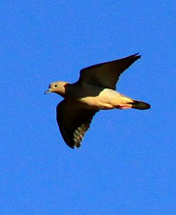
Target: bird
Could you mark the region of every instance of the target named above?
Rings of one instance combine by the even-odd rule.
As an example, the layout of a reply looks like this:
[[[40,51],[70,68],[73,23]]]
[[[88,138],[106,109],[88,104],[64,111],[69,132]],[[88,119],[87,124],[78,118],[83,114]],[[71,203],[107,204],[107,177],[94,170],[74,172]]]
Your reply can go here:
[[[80,148],[82,140],[86,132],[89,128],[92,120],[94,116],[98,111],[103,110],[119,109],[121,110],[128,109],[132,108],[140,110],[146,110],[152,107],[148,103],[128,97],[116,91],[116,84],[118,81],[121,74],[137,60],[141,58],[141,54],[137,53],[127,57],[90,66],[80,70],[80,76],[77,82],[71,84],[67,82],[62,81],[52,82],[49,87],[45,94],[52,93],[58,94],[64,98],[57,106],[56,111],[56,119],[62,136],[66,144],[71,148]]]

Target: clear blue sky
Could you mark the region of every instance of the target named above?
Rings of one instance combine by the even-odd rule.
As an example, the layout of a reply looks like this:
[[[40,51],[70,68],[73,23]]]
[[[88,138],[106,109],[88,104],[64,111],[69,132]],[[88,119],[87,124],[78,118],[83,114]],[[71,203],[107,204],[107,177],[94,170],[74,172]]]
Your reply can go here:
[[[175,0],[165,1],[153,0],[143,1],[139,0],[133,1],[115,1],[111,0],[105,1],[92,0],[88,1],[73,0],[47,1],[42,0],[14,1],[10,0],[0,2],[0,32],[1,103],[0,108],[1,118],[0,141],[1,145],[0,162],[0,214],[5,215],[59,215],[117,215],[176,215],[176,134],[175,130],[176,82],[176,15],[175,10],[176,4]],[[103,111],[96,115],[83,141],[81,148],[73,150],[67,147],[60,135],[55,118],[55,108],[62,98],[53,94],[46,96],[42,93],[47,89],[50,82],[59,80],[74,82],[78,79],[80,69],[94,64],[127,56],[139,52],[143,57],[133,65],[127,72],[122,75],[118,85],[118,91],[128,96],[148,102],[153,108],[147,111],[123,110]]]

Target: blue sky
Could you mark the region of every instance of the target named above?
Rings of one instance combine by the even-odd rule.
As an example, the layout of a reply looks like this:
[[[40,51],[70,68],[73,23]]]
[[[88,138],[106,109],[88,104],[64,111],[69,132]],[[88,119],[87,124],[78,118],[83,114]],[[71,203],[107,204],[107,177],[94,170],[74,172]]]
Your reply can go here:
[[[40,0],[14,1],[5,1],[0,3],[0,29],[1,101],[0,109],[1,115],[1,125],[0,134],[1,142],[0,165],[0,214],[15,215],[21,214],[32,215],[59,215],[95,214],[100,215],[114,214],[127,215],[176,215],[176,154],[175,113],[176,99],[175,95],[176,77],[175,64],[176,36],[176,28],[175,1],[138,1],[112,1],[98,1],[94,0],[86,1],[48,1]],[[75,83],[79,76],[79,70],[90,65],[116,59],[139,52],[143,57],[138,61],[126,72],[122,75],[118,85],[118,91],[133,98],[142,100],[151,103],[152,107],[149,111],[123,110],[103,111],[96,115],[83,141],[81,148],[73,150],[67,147],[60,135],[55,118],[55,106],[63,99],[55,94],[44,96],[44,92],[52,81],[62,80]]]

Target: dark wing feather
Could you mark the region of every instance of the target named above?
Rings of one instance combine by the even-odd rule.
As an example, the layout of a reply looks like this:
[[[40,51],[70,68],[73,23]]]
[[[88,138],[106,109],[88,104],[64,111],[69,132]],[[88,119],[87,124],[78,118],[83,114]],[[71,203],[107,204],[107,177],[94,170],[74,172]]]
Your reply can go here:
[[[141,57],[140,55],[136,54],[120,59],[95,65],[85,68],[80,71],[80,77],[78,81],[78,83],[82,83],[104,87],[109,88],[115,90],[116,88],[115,86],[119,78],[123,71],[124,71],[132,64],[138,59]]]
[[[74,104],[67,101],[68,100],[63,100],[62,102],[58,104],[57,109],[57,122],[59,126],[60,131],[64,140],[68,146],[72,148],[76,147],[80,147],[80,144],[84,136],[86,131],[89,129],[91,121],[93,117],[97,111],[92,110],[82,109]]]

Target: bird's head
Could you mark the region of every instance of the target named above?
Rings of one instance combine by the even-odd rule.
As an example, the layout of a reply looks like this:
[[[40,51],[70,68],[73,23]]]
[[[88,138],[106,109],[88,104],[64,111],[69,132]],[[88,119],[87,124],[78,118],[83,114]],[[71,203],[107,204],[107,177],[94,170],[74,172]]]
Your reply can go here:
[[[64,96],[66,92],[66,91],[65,87],[70,84],[66,82],[54,82],[50,84],[48,90],[44,93],[47,94],[51,92],[56,93],[64,97]]]

